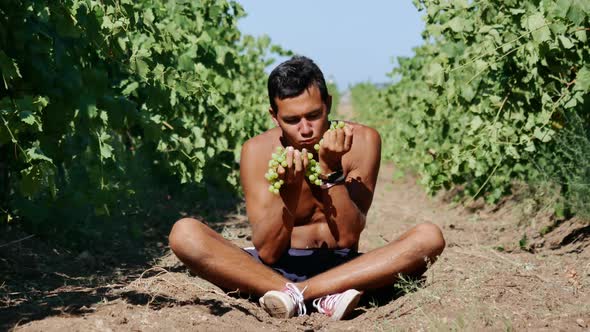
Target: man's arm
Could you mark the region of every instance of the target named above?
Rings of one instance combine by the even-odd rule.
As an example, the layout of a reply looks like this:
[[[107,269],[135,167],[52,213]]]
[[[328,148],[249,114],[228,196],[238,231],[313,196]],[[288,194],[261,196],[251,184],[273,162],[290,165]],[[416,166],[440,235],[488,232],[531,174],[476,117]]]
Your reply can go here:
[[[348,248],[355,247],[358,243],[361,233],[365,226],[367,213],[372,201],[380,165],[381,145],[381,140],[377,131],[368,127],[355,129],[354,143],[349,152],[343,156],[343,164],[350,164],[351,168],[347,175],[346,183],[342,185],[336,185],[322,191],[322,198],[326,211],[326,215],[331,232],[340,248]],[[335,171],[337,169],[325,169],[329,172]]]
[[[240,177],[245,196],[247,215],[252,227],[252,241],[258,252],[261,259],[266,263],[271,264],[277,261],[284,251],[288,249],[294,224],[297,205],[301,189],[301,177],[299,173],[299,183],[294,178],[293,172],[289,173],[290,178],[286,180],[279,195],[275,195],[268,190],[269,184],[264,175],[268,168],[268,163],[272,152],[256,141],[250,139],[242,148],[240,164]],[[294,159],[291,155],[290,163]],[[299,168],[304,167],[300,164]]]

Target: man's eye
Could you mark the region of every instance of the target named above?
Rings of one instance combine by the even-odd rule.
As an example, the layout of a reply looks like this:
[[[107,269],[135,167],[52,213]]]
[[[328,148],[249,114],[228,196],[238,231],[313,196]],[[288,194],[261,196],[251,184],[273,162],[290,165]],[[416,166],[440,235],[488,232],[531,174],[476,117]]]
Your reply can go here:
[[[316,119],[320,117],[321,113],[319,112],[315,113],[313,113],[308,116],[309,119]]]
[[[284,122],[290,124],[294,124],[298,122],[298,120],[296,119],[285,119]]]

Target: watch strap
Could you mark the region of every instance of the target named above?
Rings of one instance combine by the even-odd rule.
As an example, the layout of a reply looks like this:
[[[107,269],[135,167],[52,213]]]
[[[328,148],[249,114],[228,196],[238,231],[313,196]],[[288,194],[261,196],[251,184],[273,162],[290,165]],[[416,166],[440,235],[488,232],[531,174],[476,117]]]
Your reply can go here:
[[[345,182],[346,178],[346,176],[343,172],[342,170],[339,170],[322,177],[323,183],[320,187],[323,189],[327,189],[331,187]]]

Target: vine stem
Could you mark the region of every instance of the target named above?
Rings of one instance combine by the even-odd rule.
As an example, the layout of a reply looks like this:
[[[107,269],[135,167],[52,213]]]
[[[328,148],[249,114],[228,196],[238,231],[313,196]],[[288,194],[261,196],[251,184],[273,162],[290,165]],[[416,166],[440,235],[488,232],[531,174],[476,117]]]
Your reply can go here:
[[[504,54],[500,57],[494,60],[497,61],[498,61],[515,52],[523,48],[524,48],[525,44],[522,45],[516,48],[512,49]],[[488,63],[485,67],[474,75],[467,83],[468,84],[469,84],[476,78],[490,67],[490,63]]]
[[[498,119],[500,114],[506,103],[510,95],[510,90],[503,100],[499,109],[494,119],[494,121],[493,125],[495,125]]]
[[[19,148],[22,154],[25,156],[27,164],[28,163],[30,163],[30,158],[29,160],[28,156],[24,150],[18,143],[18,141],[13,134],[8,125],[8,123],[4,116],[0,116],[2,119],[5,126],[8,131],[9,135],[10,133],[11,140],[15,145],[15,146]]]
[[[502,48],[507,45],[517,41],[520,39],[525,37],[542,28],[549,26],[549,23],[546,24],[528,32],[523,34],[516,38],[510,41],[504,43],[494,49],[493,51],[497,51],[498,49]],[[458,70],[490,54],[483,54],[472,59],[464,64],[450,70],[449,72],[454,72],[452,71]]]
[[[498,119],[501,112],[505,106],[509,97],[511,92],[509,91],[502,101],[502,102],[498,110],[494,119],[494,123],[490,126],[487,128],[493,128]],[[474,147],[470,150],[465,151],[460,154],[460,157],[463,157],[465,154],[472,153],[482,147],[484,143],[482,141],[481,143]],[[443,164],[447,164],[452,160],[450,159],[446,159],[448,160],[443,160]],[[507,143],[511,145],[514,143]]]
[[[4,85],[6,90],[8,90],[8,86],[6,80],[4,76],[4,74],[2,74],[2,77]]]
[[[475,199],[480,193],[487,184],[491,178],[495,173],[497,169],[500,165],[504,158],[503,154],[500,159],[490,174],[485,181],[480,187],[477,192],[473,197],[472,195],[472,199]]]
[[[34,234],[32,234],[23,238],[12,241],[1,245],[0,244],[0,248],[7,247],[7,246],[15,244],[23,241],[33,237],[36,235]]]

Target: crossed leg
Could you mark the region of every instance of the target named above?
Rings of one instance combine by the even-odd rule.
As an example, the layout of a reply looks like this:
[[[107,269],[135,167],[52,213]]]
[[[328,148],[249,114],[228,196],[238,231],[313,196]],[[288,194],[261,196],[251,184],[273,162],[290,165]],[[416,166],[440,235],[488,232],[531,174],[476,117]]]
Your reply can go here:
[[[351,289],[355,289],[360,291],[377,289],[394,283],[398,278],[399,274],[406,275],[420,275],[426,270],[428,262],[433,263],[442,252],[445,246],[445,241],[438,226],[428,223],[424,223],[413,227],[396,240],[384,246],[366,253],[350,261],[318,275],[296,285],[301,289],[307,287],[304,296],[305,300],[310,300],[326,295],[338,293]]]
[[[393,283],[400,274],[415,274],[424,272],[428,260],[433,262],[442,252],[446,243],[438,226],[427,223],[415,226],[394,241],[382,247],[366,253],[344,264],[320,274],[297,285],[300,290],[307,288],[304,294],[305,300],[311,300],[322,296],[341,292],[350,289],[365,290],[376,289]],[[196,219],[185,218],[176,222],[170,234],[170,247],[180,260],[199,276],[225,289],[236,290],[245,293],[261,296],[270,290],[281,290],[290,281],[270,268],[258,262],[247,253]]]
[[[194,273],[214,284],[224,289],[231,290],[236,290],[243,293],[261,296],[269,290],[281,290],[290,281],[272,269],[258,262],[246,252],[198,220],[190,218],[183,218],[175,223],[169,236],[169,243],[172,250],[179,259]]]

